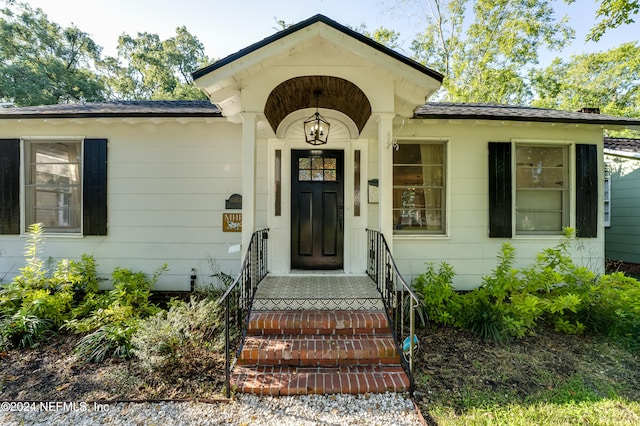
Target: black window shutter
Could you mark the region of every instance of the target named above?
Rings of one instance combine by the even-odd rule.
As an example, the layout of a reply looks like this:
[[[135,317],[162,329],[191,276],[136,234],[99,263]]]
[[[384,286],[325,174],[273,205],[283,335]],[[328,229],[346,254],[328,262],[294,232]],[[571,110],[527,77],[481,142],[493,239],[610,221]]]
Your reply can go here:
[[[597,238],[598,204],[598,172],[597,149],[597,145],[581,144],[576,144],[576,236],[583,238]]]
[[[489,234],[490,238],[507,237],[512,237],[512,181],[511,158],[511,143],[507,142],[489,142]]]
[[[84,139],[84,146],[83,169],[83,235],[107,235],[107,139]]]
[[[20,234],[20,139],[0,139],[0,234]]]

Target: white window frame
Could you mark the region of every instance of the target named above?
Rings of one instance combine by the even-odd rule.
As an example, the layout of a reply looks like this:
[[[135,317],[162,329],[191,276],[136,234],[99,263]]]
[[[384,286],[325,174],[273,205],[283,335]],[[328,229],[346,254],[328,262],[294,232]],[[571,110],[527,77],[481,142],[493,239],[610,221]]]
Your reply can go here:
[[[83,236],[83,211],[84,207],[83,196],[84,175],[83,170],[84,146],[84,138],[76,136],[26,136],[21,138],[20,169],[21,167],[20,178],[21,197],[20,201],[22,234],[26,234],[31,223],[27,223],[28,193],[27,195],[29,182],[27,178],[29,155],[30,149],[27,145],[38,143],[59,143],[64,142],[79,143],[80,149],[78,153],[78,171],[80,183],[78,189],[80,200],[78,201],[80,206],[78,224],[77,230],[72,230],[66,231],[59,228],[50,228],[44,227],[44,231],[47,235],[56,236]],[[63,195],[62,193],[57,195]]]
[[[449,138],[437,137],[399,137],[394,142],[394,146],[400,146],[403,144],[438,144],[443,146],[443,183],[444,187],[442,197],[443,195],[442,219],[443,223],[442,229],[438,231],[418,230],[407,230],[405,231],[393,229],[394,238],[440,238],[449,236],[450,214],[449,210],[451,201],[449,170],[451,169],[450,164],[450,142]],[[396,188],[392,181],[392,191]],[[395,208],[392,203],[390,207],[393,211]],[[391,168],[396,166],[394,161]],[[393,212],[391,216],[393,219]]]
[[[607,167],[605,167],[604,180],[604,195],[603,193],[604,201],[604,227],[611,227],[611,185],[612,185],[610,172]]]
[[[513,199],[512,208],[512,235],[516,238],[559,238],[563,236],[563,230],[553,231],[526,232],[518,231],[517,214],[517,208],[518,202],[517,195],[518,191],[517,182],[517,150],[519,146],[560,147],[567,147],[567,177],[568,187],[566,191],[568,211],[566,213],[568,219],[566,224],[563,223],[562,228],[566,226],[575,228],[575,144],[573,140],[512,139],[512,162],[511,166],[513,171],[512,176],[512,195]]]

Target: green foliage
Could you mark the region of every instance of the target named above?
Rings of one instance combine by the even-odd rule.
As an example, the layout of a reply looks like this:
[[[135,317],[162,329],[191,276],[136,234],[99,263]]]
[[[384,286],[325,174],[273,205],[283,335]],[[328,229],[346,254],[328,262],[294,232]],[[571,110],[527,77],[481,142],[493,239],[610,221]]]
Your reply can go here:
[[[143,272],[134,272],[128,269],[116,268],[112,274],[112,283],[113,289],[98,295],[92,294],[88,295],[73,313],[75,317],[65,324],[66,328],[79,332],[86,332],[95,330],[109,324],[125,322],[132,318],[144,318],[157,312],[159,308],[150,302],[151,290],[162,273],[168,268],[164,263],[149,279]]]
[[[19,106],[37,105],[102,100],[104,87],[101,80],[92,69],[99,58],[101,48],[94,43],[90,36],[73,25],[65,28],[50,21],[45,13],[40,9],[33,9],[28,4],[9,1],[0,10],[0,101],[12,102]]]
[[[97,281],[95,261],[89,256],[82,256],[81,262],[64,259],[57,262],[53,270],[48,269],[45,263],[40,257],[44,241],[43,234],[44,230],[42,224],[33,224],[29,228],[25,245],[25,266],[20,269],[20,274],[10,283],[0,290],[0,334],[4,336],[5,344],[31,345],[45,339],[69,319],[78,302],[88,293],[97,289]]]
[[[164,263],[149,279],[143,272],[134,272],[128,269],[116,268],[112,274],[112,290],[98,295],[90,294],[74,312],[75,318],[65,323],[66,328],[79,332],[91,332],[81,339],[75,351],[81,359],[90,362],[101,362],[108,357],[130,358],[132,354],[132,347],[131,338],[137,330],[140,320],[156,313],[161,310],[149,301],[152,288],[160,276],[168,267]]]
[[[438,324],[454,324],[459,306],[459,295],[453,290],[453,280],[455,273],[452,266],[446,262],[442,262],[437,272],[433,263],[428,264],[427,270],[422,274],[415,278],[413,284],[414,289],[421,299],[422,306],[422,310],[428,319]]]
[[[470,293],[464,298],[460,323],[463,327],[468,329],[473,332],[476,336],[486,341],[493,341],[498,343],[502,343],[510,339],[510,335],[508,332],[508,321],[505,320],[505,312],[500,305],[491,302],[489,292],[484,289],[480,289]]]
[[[452,288],[453,269],[445,263],[437,272],[432,264],[414,281],[414,288],[423,301],[423,309],[430,319],[439,324],[450,324],[466,328],[485,341],[505,342],[532,333],[541,322],[551,323],[558,331],[573,334],[589,333],[607,335],[627,348],[640,350],[640,282],[621,273],[598,276],[585,268],[574,264],[569,251],[574,231],[568,227],[565,231],[565,239],[556,246],[542,250],[531,266],[519,269],[514,268],[515,250],[510,244],[503,244],[498,255],[498,264],[491,274],[484,277],[480,287],[466,294],[456,294]]]
[[[98,329],[92,333],[85,336],[80,340],[74,351],[80,358],[87,362],[93,362],[98,363],[110,357],[127,359],[131,357],[133,347],[131,343],[131,338],[136,331],[138,326],[138,319],[133,317],[124,321],[120,321],[103,325]]]
[[[591,41],[598,42],[603,35],[609,30],[617,28],[621,26],[633,23],[634,21],[633,17],[640,12],[640,1],[636,0],[599,0],[600,5],[596,12],[596,18],[603,18],[593,26],[587,35],[585,41]],[[568,3],[572,3],[576,0],[564,0]]]
[[[12,347],[24,348],[37,346],[41,341],[45,341],[52,334],[53,324],[51,320],[41,318],[18,311],[12,315],[4,317],[0,319],[0,350]]]
[[[142,321],[131,341],[135,348],[133,352],[140,360],[143,366],[148,369],[159,369],[168,367],[179,362],[182,358],[187,357],[193,352],[195,348],[213,344],[216,349],[220,349],[224,342],[222,333],[224,329],[223,312],[222,308],[216,301],[209,299],[198,300],[192,297],[188,303],[183,301],[173,301],[168,311],[163,311]]]
[[[157,34],[146,33],[138,33],[136,38],[126,34],[121,35],[118,40],[118,57],[108,57],[100,64],[106,75],[107,86],[113,98],[125,100],[145,99],[164,100],[206,99],[205,94],[192,84],[191,73],[208,63],[203,44],[184,27],[176,27],[176,35],[165,40],[161,40]]]
[[[431,15],[427,17],[427,26],[424,32],[413,41],[412,48],[416,60],[443,72],[445,76],[443,87],[446,91],[445,100],[461,102],[526,103],[530,96],[530,91],[526,81],[526,69],[537,62],[541,48],[559,49],[566,45],[573,36],[573,31],[567,24],[566,19],[556,19],[550,1],[544,0],[483,0],[472,2],[465,0],[452,0],[444,2],[429,2]]]
[[[637,83],[640,79],[640,46],[636,41],[620,45],[607,51],[575,55],[567,59],[557,58],[546,69],[536,69],[531,71],[531,85],[537,96],[532,102],[534,106],[573,111],[577,111],[584,107],[598,107],[602,113],[617,116],[640,117],[640,93]],[[632,132],[625,133],[617,136],[633,136]]]

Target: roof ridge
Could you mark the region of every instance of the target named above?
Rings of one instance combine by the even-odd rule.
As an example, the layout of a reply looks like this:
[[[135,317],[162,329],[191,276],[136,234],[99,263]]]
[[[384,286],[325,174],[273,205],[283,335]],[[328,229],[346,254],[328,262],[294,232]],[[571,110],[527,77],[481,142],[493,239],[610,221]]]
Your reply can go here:
[[[199,69],[191,73],[193,79],[195,80],[239,59],[253,52],[277,41],[294,33],[319,22],[323,23],[397,60],[425,74],[441,83],[444,79],[444,75],[366,36],[322,14],[317,14],[290,26],[223,58],[216,61],[209,65]]]

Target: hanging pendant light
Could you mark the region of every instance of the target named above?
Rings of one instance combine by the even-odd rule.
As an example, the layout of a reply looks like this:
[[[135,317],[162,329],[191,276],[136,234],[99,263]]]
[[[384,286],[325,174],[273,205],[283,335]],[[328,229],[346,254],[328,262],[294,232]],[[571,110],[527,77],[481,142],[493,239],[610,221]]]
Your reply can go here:
[[[321,145],[327,143],[330,125],[328,121],[321,116],[318,111],[318,100],[322,93],[319,89],[313,92],[316,99],[316,113],[304,122],[305,141],[312,145]]]

